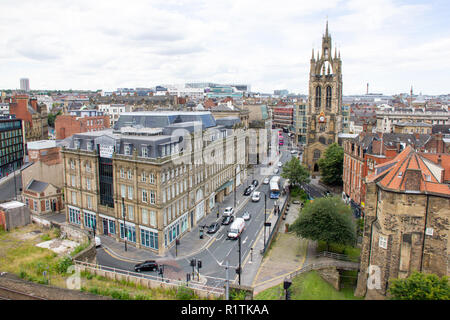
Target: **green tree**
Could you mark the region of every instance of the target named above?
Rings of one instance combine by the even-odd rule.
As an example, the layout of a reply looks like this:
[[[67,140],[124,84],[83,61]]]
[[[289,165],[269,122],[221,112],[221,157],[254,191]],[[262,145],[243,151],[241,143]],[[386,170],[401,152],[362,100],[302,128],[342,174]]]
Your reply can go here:
[[[441,278],[434,274],[426,274],[415,272],[406,279],[391,279],[389,289],[392,299],[397,300],[450,300],[450,288],[448,278],[444,276]]]
[[[309,183],[310,179],[309,177],[309,173],[307,169],[304,165],[301,164],[299,159],[295,157],[293,157],[287,162],[283,165],[282,170],[281,176],[286,179],[290,180],[291,185],[303,184],[304,183]]]
[[[324,197],[315,199],[303,208],[301,214],[292,225],[292,229],[298,236],[313,240],[326,242],[328,251],[328,246],[332,243],[346,245],[354,245],[356,238],[356,227],[352,215],[350,207],[345,204],[339,197]]]
[[[325,152],[323,157],[319,159],[318,164],[321,175],[321,179],[325,184],[330,185],[342,185],[343,159],[344,153],[343,148],[336,143],[333,143],[327,148]]]
[[[59,110],[56,114],[52,113],[49,113],[48,116],[48,125],[52,127],[54,127],[56,118],[57,116],[62,114],[61,110]]]

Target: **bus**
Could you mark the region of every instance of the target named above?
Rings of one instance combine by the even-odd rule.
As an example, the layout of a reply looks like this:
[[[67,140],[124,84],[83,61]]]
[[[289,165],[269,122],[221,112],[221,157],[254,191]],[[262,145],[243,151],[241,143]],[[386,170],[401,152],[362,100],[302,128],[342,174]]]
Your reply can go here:
[[[279,136],[279,146],[283,146],[284,144],[284,138],[281,136]]]
[[[280,176],[273,176],[270,181],[269,183],[270,191],[270,198],[273,199],[278,199],[280,195],[280,189],[279,184],[280,180]]]

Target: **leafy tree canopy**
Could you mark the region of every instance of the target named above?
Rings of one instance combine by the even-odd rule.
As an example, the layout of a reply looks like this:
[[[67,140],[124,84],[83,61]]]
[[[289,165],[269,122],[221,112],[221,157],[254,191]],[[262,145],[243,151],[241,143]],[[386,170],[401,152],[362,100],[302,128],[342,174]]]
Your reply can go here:
[[[390,292],[392,299],[399,300],[450,300],[450,288],[448,280],[445,276],[441,278],[434,274],[426,274],[415,272],[412,275],[404,279],[394,279],[390,280],[389,292]]]
[[[345,204],[339,197],[324,197],[315,199],[302,209],[301,214],[293,224],[291,229],[299,236],[308,239],[327,242],[327,244],[332,243],[347,245],[354,245],[356,238],[356,227],[352,215],[350,207]]]
[[[342,185],[343,160],[344,154],[343,148],[336,143],[333,143],[327,148],[325,152],[323,157],[319,159],[318,164],[321,175],[321,179],[325,184],[332,185]]]
[[[299,159],[293,156],[290,160],[283,165],[282,170],[281,176],[286,179],[289,179],[291,184],[294,185],[298,184],[309,183],[310,179],[309,177],[309,173],[307,169],[304,165],[301,164]]]

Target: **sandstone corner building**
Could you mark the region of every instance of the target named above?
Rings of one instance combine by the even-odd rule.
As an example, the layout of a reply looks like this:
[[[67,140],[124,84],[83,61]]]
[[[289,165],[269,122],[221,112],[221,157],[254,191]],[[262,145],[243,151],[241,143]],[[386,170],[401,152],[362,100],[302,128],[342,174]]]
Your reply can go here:
[[[195,226],[211,211],[217,201],[218,203],[247,177],[246,169],[248,160],[248,138],[246,129],[233,129],[240,119],[215,119],[210,112],[163,112],[143,112],[123,113],[112,129],[76,134],[67,139],[67,146],[62,149],[65,179],[66,220],[71,224],[90,231],[95,224],[98,232],[112,237],[119,241],[131,242],[137,247],[149,249],[160,256],[174,244],[176,240]]]

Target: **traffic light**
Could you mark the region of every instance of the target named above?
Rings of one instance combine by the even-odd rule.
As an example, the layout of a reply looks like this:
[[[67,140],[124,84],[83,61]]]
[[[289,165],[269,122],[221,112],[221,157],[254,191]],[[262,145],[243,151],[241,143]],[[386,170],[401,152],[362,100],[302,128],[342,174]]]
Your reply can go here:
[[[195,267],[196,263],[196,260],[194,259],[193,258],[190,262],[190,266]]]
[[[186,275],[186,280],[188,283],[191,279],[191,275],[192,274],[188,273]]]
[[[240,274],[241,273],[241,269],[242,268],[238,267],[236,269],[236,274]]]
[[[198,259],[197,264],[198,269],[202,268],[202,262],[203,261],[199,260]]]

